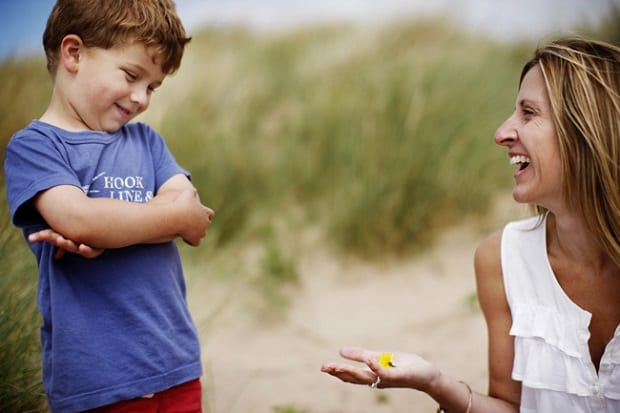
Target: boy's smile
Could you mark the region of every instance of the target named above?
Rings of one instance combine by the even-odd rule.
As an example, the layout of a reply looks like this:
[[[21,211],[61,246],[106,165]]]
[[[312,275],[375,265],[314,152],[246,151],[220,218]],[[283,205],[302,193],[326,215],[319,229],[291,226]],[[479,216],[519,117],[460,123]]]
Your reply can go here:
[[[70,130],[94,130],[114,132],[148,108],[152,92],[163,83],[165,76],[157,59],[140,43],[130,43],[106,49],[84,46],[78,36],[67,41],[74,43],[74,48],[68,47],[69,55],[60,70],[56,80],[63,83],[63,88],[59,91],[60,105],[53,106],[54,123],[58,126]],[[63,76],[62,70],[69,76]]]

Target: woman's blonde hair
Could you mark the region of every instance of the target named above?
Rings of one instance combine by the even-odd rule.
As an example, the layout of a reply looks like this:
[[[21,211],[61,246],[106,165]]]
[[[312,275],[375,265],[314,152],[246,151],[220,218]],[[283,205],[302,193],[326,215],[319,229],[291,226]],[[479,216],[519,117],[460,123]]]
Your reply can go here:
[[[555,41],[537,49],[533,58],[523,67],[520,82],[531,68],[538,65],[544,76],[558,138],[563,172],[563,190],[565,200],[572,209],[581,213],[586,223],[595,234],[604,250],[620,265],[620,48],[604,42],[574,38]],[[542,207],[537,207],[539,213],[545,212]]]
[[[185,45],[190,41],[176,12],[173,0],[57,0],[47,22],[43,37],[43,44],[47,59],[47,69],[54,77],[58,63],[58,54],[63,38],[70,34],[78,35],[87,47],[95,47],[107,49],[120,44],[134,42],[141,42],[153,53],[153,57],[161,60],[163,73],[170,74],[179,69]]]

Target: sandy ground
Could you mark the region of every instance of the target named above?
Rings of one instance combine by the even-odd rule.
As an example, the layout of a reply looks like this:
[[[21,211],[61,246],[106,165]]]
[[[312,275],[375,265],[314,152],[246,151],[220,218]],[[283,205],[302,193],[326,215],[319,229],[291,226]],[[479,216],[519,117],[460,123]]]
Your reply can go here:
[[[343,262],[321,246],[319,239],[298,260],[301,284],[292,291],[293,299],[285,317],[280,321],[268,323],[257,320],[245,304],[243,288],[233,293],[193,273],[188,282],[190,305],[202,337],[205,374],[203,381],[206,413],[401,413],[434,412],[437,404],[423,393],[404,389],[373,390],[365,386],[346,384],[319,371],[325,361],[339,360],[338,349],[344,345],[355,345],[382,351],[413,351],[438,365],[445,372],[469,383],[476,391],[487,392],[486,328],[482,314],[472,296],[475,292],[473,253],[484,233],[464,225],[446,232],[431,251],[411,259],[379,264]],[[500,228],[507,212],[514,212],[502,201],[496,227]]]

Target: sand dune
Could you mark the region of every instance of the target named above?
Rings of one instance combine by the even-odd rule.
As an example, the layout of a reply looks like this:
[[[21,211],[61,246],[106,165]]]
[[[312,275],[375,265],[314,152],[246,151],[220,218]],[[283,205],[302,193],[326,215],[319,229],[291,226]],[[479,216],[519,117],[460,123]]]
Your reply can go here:
[[[466,225],[446,231],[431,251],[411,259],[380,263],[344,262],[322,247],[320,240],[311,240],[299,262],[301,284],[291,292],[293,299],[283,320],[269,323],[259,322],[244,303],[244,288],[232,293],[227,287],[213,285],[198,276],[198,268],[190,275],[189,294],[190,305],[202,334],[203,358],[206,372],[203,380],[206,413],[265,413],[269,412],[310,413],[410,413],[435,412],[436,404],[427,396],[415,391],[402,389],[378,390],[343,383],[319,371],[322,362],[338,360],[338,348],[344,345],[356,345],[378,350],[415,352],[434,362],[446,372],[469,383],[477,391],[485,392],[487,388],[486,327],[475,298],[475,283],[473,269],[473,252],[485,233]],[[497,218],[493,224],[500,229],[505,216],[517,211],[506,200],[498,204]]]

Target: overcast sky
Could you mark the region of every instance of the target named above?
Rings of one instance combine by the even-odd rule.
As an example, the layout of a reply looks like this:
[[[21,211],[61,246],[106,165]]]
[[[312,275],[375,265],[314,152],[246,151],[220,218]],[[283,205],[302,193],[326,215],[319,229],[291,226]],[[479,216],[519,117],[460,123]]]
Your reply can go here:
[[[478,31],[501,39],[512,39],[516,37],[537,38],[563,32],[569,32],[579,24],[597,22],[610,8],[612,3],[620,5],[620,0],[379,0],[176,0],[177,9],[190,34],[206,25],[221,26],[233,23],[247,24],[261,30],[287,28],[295,25],[329,21],[380,22],[395,18],[422,17],[436,14],[447,15],[465,28]],[[55,0],[0,0],[0,59],[10,54],[31,53],[42,53],[41,38],[47,17]]]

